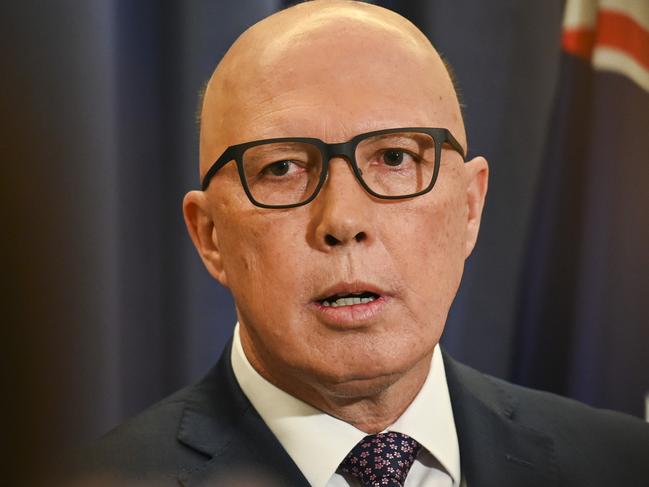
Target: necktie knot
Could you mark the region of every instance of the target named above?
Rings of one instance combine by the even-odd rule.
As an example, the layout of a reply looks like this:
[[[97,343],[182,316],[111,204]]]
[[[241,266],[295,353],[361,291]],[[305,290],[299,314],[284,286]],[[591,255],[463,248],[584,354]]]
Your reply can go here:
[[[394,432],[389,432],[367,436],[356,445],[339,466],[341,471],[358,479],[363,486],[374,487],[402,487],[409,471],[416,457],[421,445],[405,434]]]

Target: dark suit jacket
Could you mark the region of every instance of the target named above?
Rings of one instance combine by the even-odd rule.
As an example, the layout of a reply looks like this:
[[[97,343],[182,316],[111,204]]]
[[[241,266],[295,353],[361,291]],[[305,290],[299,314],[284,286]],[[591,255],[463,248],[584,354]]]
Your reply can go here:
[[[459,441],[462,470],[469,487],[538,486],[600,486],[649,487],[649,425],[637,419],[618,413],[593,409],[577,402],[546,393],[526,389],[483,374],[457,362],[445,354],[444,361]],[[84,467],[88,470],[113,472],[125,479],[150,479],[153,485],[233,485],[232,475],[245,474],[275,480],[275,486],[307,486],[306,480],[239,388],[230,365],[228,346],[219,362],[200,383],[177,392],[109,433],[85,452]]]

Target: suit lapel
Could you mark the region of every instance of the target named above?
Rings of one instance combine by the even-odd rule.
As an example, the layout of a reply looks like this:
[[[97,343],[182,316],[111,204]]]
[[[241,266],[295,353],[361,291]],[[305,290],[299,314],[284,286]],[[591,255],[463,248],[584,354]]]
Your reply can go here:
[[[444,359],[447,379],[459,441],[462,471],[469,487],[479,486],[484,487],[523,486],[527,487],[556,485],[558,473],[554,455],[554,444],[550,437],[541,432],[528,428],[518,420],[518,410],[516,400],[506,393],[497,380],[484,375],[451,359],[448,355],[444,354]]]
[[[217,485],[228,485],[228,478],[233,484],[239,476],[256,485],[308,486],[308,482],[244,395],[235,379],[230,362],[231,342],[226,348],[216,366],[194,389],[185,404],[177,437],[180,442],[205,456],[205,462],[179,473],[179,482],[186,487],[199,486],[218,479]]]

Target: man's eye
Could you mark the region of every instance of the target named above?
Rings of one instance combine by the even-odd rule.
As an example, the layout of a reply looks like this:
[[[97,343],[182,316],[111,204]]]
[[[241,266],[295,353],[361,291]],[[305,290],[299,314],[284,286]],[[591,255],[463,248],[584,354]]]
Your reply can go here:
[[[287,174],[296,170],[297,166],[293,161],[287,160],[281,160],[268,165],[261,171],[262,175],[283,176]]]
[[[403,163],[404,154],[402,151],[394,150],[386,150],[383,154],[382,158],[384,163],[390,166],[397,166]]]
[[[383,151],[381,158],[382,162],[387,166],[396,167],[400,166],[406,162],[417,162],[417,158],[416,158],[408,152],[403,150],[397,149],[388,149]]]

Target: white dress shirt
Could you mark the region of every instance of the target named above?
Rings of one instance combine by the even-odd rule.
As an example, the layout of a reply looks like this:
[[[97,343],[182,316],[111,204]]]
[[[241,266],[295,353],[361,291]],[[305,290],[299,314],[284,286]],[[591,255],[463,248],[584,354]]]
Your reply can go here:
[[[238,323],[234,331],[231,359],[233,370],[241,389],[308,481],[313,487],[342,487],[359,485],[357,481],[337,473],[338,466],[357,443],[365,437],[366,433],[343,421],[329,415],[290,395],[264,379],[251,365],[242,349]],[[459,487],[461,483],[460,453],[451,404],[440,349],[436,346],[427,380],[406,411],[386,430],[403,433],[415,439],[422,447],[406,479],[404,487]]]

